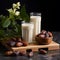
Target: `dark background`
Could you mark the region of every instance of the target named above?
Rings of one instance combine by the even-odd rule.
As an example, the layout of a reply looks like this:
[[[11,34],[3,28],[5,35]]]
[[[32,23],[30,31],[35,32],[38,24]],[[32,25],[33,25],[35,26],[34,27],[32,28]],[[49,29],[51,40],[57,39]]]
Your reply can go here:
[[[28,14],[31,12],[40,12],[42,15],[42,29],[43,29],[51,31],[60,31],[60,21],[59,23],[60,18],[59,13],[60,13],[59,8],[59,1],[55,0],[56,1],[46,0],[0,0],[0,14],[7,15],[7,13],[6,9],[7,9],[11,7],[13,3],[20,1],[22,6],[24,3],[26,5],[26,9]]]

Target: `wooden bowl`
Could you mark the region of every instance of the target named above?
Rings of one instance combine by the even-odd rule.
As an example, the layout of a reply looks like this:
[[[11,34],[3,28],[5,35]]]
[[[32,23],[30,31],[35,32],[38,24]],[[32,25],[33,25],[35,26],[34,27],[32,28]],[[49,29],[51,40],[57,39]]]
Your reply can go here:
[[[37,44],[42,45],[47,45],[51,43],[53,39],[53,37],[43,38],[39,37],[35,37],[35,40]]]

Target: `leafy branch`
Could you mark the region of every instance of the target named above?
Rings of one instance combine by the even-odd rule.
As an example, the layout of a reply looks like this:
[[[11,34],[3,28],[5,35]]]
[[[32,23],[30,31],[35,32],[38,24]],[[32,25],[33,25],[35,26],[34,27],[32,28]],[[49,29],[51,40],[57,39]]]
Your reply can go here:
[[[22,6],[21,9],[20,9],[20,6],[21,6],[20,4],[20,2],[17,2],[16,4],[14,3],[12,4],[12,8],[6,10],[9,12],[9,15],[8,16],[0,15],[0,38],[3,38],[3,37],[12,37],[12,36],[16,36],[16,35],[18,36],[18,35],[21,35],[21,25],[17,23],[17,21],[16,20],[19,20],[20,21],[20,19],[25,20],[26,22],[29,22],[30,19],[29,19],[29,17],[26,11],[25,5]],[[20,10],[20,11],[19,11]]]
[[[21,12],[20,15],[23,21],[24,20],[27,22],[29,22],[30,18],[26,11],[25,5],[23,5],[20,11]]]

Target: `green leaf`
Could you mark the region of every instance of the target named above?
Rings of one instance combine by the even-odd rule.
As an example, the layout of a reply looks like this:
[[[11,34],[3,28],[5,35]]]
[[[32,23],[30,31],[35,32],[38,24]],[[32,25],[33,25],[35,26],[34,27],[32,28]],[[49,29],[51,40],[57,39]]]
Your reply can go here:
[[[21,25],[17,24],[18,30],[18,34],[21,35],[22,35],[22,30]]]
[[[12,20],[12,24],[13,26],[17,24],[16,23],[15,20]]]
[[[4,36],[5,34],[4,30],[0,30],[0,38]]]
[[[18,32],[18,27],[17,29],[16,25],[14,31],[17,32]]]
[[[20,11],[20,15],[22,19],[22,20],[26,20],[24,21],[29,22],[30,18],[26,11],[25,6],[26,5],[22,6],[21,10]]]
[[[3,27],[5,28],[9,26],[11,22],[11,21],[7,19],[8,20],[4,20],[2,24]]]
[[[0,15],[0,20],[5,20],[7,17],[8,16]]]

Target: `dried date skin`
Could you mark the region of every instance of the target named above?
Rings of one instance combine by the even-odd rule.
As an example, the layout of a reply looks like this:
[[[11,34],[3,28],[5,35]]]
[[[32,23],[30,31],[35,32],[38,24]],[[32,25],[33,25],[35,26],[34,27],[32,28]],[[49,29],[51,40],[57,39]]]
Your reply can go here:
[[[32,57],[33,56],[33,52],[32,49],[28,49],[26,50],[26,54],[28,57]]]
[[[17,57],[18,56],[20,52],[18,51],[14,51],[14,53]]]
[[[28,42],[24,41],[23,42],[23,46],[27,46],[28,44]]]
[[[16,45],[16,47],[20,47],[24,45],[23,44],[22,42],[17,42]]]
[[[7,44],[8,46],[13,47],[15,46],[16,42],[11,40],[12,41],[8,41]]]
[[[41,30],[43,31],[40,33],[44,34],[48,32],[46,30]]]
[[[40,49],[39,52],[39,54],[47,54],[47,51],[46,50]]]
[[[15,46],[15,42],[13,41],[11,41],[10,44],[11,47],[14,47]]]
[[[13,54],[13,51],[6,51],[4,54],[7,56],[11,56],[9,55]]]
[[[45,37],[49,37],[49,34],[47,33],[46,32]]]
[[[38,37],[45,38],[45,35],[42,34]]]
[[[33,56],[33,52],[30,52],[29,55],[31,58]]]
[[[48,31],[42,30],[41,33],[38,34],[37,37],[45,38],[46,37],[52,37],[52,33]]]
[[[33,56],[33,52],[31,51],[32,52],[28,52],[25,54],[29,57],[32,57]]]
[[[51,32],[48,32],[49,36],[52,37],[53,36]]]

